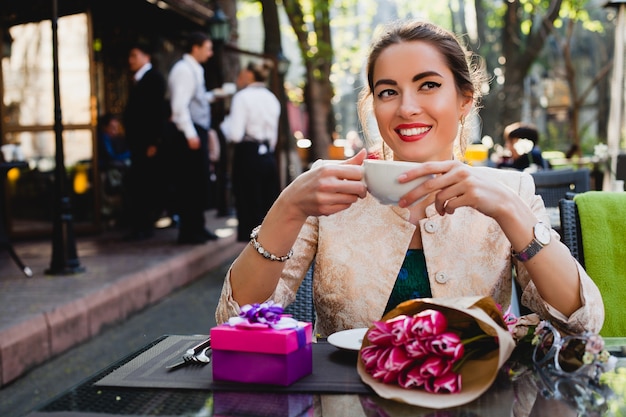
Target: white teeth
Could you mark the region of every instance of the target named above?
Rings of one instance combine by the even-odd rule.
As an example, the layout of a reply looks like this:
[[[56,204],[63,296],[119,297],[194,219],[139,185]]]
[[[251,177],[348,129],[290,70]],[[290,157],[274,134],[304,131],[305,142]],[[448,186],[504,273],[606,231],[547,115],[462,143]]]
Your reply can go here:
[[[406,136],[413,136],[417,135],[422,134],[430,130],[430,127],[423,127],[419,128],[401,129],[397,130],[401,135]]]

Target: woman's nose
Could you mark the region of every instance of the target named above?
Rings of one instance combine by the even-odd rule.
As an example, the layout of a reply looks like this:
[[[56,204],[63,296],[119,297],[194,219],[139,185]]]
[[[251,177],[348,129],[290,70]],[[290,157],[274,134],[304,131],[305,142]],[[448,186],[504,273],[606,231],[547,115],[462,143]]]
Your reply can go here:
[[[419,113],[421,111],[421,107],[416,97],[406,94],[402,96],[402,98],[398,110],[398,114],[400,117],[407,118]]]

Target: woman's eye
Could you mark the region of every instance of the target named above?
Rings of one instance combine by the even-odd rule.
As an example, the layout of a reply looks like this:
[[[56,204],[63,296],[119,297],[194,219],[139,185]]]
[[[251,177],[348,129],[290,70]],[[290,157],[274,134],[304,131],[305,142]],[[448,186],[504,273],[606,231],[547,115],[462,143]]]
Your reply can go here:
[[[396,94],[397,93],[393,90],[389,89],[386,89],[381,91],[377,94],[378,98],[386,98]]]
[[[424,83],[423,83],[420,89],[425,90],[431,90],[437,88],[441,86],[441,84],[433,81],[429,81]]]

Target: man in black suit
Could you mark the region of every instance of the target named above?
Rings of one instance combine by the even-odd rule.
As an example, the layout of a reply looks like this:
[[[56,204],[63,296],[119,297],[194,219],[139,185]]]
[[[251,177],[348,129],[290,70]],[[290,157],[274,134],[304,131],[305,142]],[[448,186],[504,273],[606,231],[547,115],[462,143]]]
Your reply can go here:
[[[151,52],[147,45],[137,43],[130,48],[128,60],[130,69],[133,74],[132,84],[124,114],[124,124],[126,131],[126,137],[131,154],[131,164],[127,179],[128,201],[128,219],[130,226],[130,234],[126,237],[131,240],[139,240],[151,237],[154,232],[154,224],[160,214],[159,193],[160,182],[159,177],[161,171],[158,166],[157,146],[161,138],[166,115],[165,98],[166,84],[164,76],[156,69],[152,67],[151,58]]]

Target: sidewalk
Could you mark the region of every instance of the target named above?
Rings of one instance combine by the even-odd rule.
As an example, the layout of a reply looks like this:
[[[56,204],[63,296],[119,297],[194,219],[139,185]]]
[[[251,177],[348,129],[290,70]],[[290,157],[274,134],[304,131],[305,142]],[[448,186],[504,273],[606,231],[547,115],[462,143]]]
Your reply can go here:
[[[14,247],[20,258],[33,272],[33,277],[26,277],[6,252],[0,254],[0,387],[20,377],[24,372],[99,333],[104,326],[120,321],[137,311],[159,300],[174,290],[192,281],[211,269],[236,256],[246,244],[236,242],[236,219],[232,217],[218,218],[213,210],[207,213],[207,227],[217,233],[220,239],[201,245],[176,245],[177,228],[159,229],[151,239],[138,242],[123,241],[123,231],[109,231],[93,236],[76,236],[76,243],[79,261],[85,272],[72,275],[46,275],[44,271],[50,267],[52,248],[51,240],[14,242]]]

